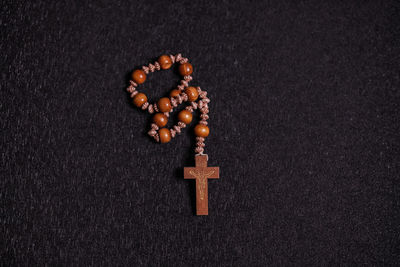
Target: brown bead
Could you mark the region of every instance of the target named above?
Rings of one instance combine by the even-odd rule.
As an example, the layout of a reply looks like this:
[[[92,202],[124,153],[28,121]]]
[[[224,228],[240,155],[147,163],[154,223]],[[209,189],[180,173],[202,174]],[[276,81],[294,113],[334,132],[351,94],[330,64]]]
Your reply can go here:
[[[172,108],[172,106],[169,98],[165,97],[164,97],[160,99],[159,100],[157,104],[158,107],[161,112],[169,112]]]
[[[165,128],[161,128],[159,131],[159,136],[161,144],[162,143],[168,143],[171,139],[171,134],[169,129]]]
[[[187,87],[185,90],[185,92],[188,96],[188,100],[192,102],[196,100],[197,100],[197,99],[199,95],[197,89],[194,87]]]
[[[172,90],[170,93],[170,97],[178,97],[180,94],[180,90],[176,89]]]
[[[179,112],[178,117],[179,121],[184,122],[182,123],[188,124],[192,121],[192,117],[193,117],[191,112],[187,110],[183,110]]]
[[[197,124],[194,130],[196,136],[201,137],[207,137],[209,134],[209,130],[208,126],[202,124],[198,124],[198,126]]]
[[[132,77],[133,81],[137,83],[137,84],[141,84],[145,82],[146,81],[146,77],[147,77],[145,72],[143,70],[137,69],[139,70],[135,70],[132,74]]]
[[[189,63],[184,63],[179,66],[179,72],[182,76],[186,76],[192,74],[193,70],[193,68],[191,64]]]
[[[167,55],[163,55],[159,57],[158,62],[160,65],[162,69],[168,69],[172,66],[172,62],[171,58]]]
[[[139,93],[134,97],[133,102],[135,106],[140,107],[145,103],[147,102],[147,97],[146,95],[142,93]]]
[[[167,116],[166,116],[162,113],[156,113],[153,117],[153,121],[156,125],[160,127],[163,127],[167,124],[168,120]]]

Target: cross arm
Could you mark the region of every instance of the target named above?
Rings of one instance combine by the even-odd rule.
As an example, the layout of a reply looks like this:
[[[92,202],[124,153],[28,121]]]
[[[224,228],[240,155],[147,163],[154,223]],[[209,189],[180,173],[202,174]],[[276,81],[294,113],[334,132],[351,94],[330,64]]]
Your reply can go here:
[[[205,175],[205,178],[214,179],[218,179],[219,177],[219,167],[185,167],[184,170],[184,178],[187,179],[194,179],[198,178],[198,174],[201,173]]]
[[[204,172],[209,173],[209,176],[208,174],[207,178],[212,179],[218,179],[219,177],[219,167],[208,167],[206,168],[205,168]]]
[[[189,172],[196,170],[195,169],[197,168],[191,167],[184,167],[184,179],[196,179],[196,177]]]

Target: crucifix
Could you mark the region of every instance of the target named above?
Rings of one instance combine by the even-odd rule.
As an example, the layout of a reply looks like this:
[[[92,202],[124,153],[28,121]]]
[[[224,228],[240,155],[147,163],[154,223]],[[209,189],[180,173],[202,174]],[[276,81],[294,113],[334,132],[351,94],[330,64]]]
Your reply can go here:
[[[196,167],[184,167],[184,179],[196,179],[196,215],[208,215],[208,183],[207,179],[219,179],[219,167],[207,167],[208,155],[195,155],[195,163]]]

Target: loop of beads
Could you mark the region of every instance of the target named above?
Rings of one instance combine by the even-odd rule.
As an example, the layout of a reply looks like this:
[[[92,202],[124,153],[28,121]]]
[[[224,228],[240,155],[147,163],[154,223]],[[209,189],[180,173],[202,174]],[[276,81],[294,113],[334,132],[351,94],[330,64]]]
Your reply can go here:
[[[139,108],[146,110],[151,114],[155,113],[153,117],[153,122],[151,125],[151,130],[147,133],[154,138],[156,142],[167,143],[178,134],[180,134],[182,129],[192,121],[192,114],[194,110],[198,109],[201,113],[200,117],[201,119],[194,129],[196,137],[196,145],[195,152],[198,154],[203,154],[205,145],[205,139],[209,134],[209,130],[207,121],[209,111],[208,104],[210,100],[207,96],[207,92],[198,87],[189,86],[189,82],[193,80],[192,76],[193,68],[189,61],[180,54],[175,55],[161,55],[154,64],[150,64],[139,69],[134,70],[132,74],[132,79],[126,90],[130,95],[133,100],[133,104]],[[175,63],[179,63],[179,72],[183,77],[176,89],[171,90],[169,97],[160,98],[157,103],[151,104],[149,103],[146,95],[137,91],[137,87],[146,81],[147,75],[156,71],[169,69]],[[169,114],[175,108],[184,102],[189,102],[185,109],[179,112],[178,116],[179,122],[170,129],[163,127],[167,125]]]

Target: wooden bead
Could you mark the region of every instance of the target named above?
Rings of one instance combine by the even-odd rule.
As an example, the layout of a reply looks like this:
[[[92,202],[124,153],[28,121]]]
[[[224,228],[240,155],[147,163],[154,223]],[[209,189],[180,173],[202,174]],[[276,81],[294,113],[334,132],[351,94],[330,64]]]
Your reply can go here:
[[[178,97],[180,94],[180,90],[176,89],[172,90],[170,93],[170,97]]]
[[[197,124],[194,130],[196,136],[201,137],[207,137],[209,134],[209,130],[208,126],[202,124],[198,124],[198,126]]]
[[[142,93],[139,93],[134,97],[133,102],[135,106],[140,107],[145,103],[147,102],[147,97],[146,95]]]
[[[172,62],[171,58],[167,55],[163,55],[159,57],[158,62],[159,63],[161,68],[164,69],[168,69],[172,66]]]
[[[168,143],[171,139],[171,135],[170,130],[166,128],[163,128],[159,130],[159,134],[160,142],[163,143]]]
[[[189,63],[184,63],[179,66],[179,72],[182,76],[186,76],[189,75],[193,73],[193,68],[191,64]]]
[[[162,98],[158,101],[157,106],[161,112],[169,112],[172,108],[172,106],[169,98],[165,97]]]
[[[185,92],[188,96],[188,100],[192,102],[196,100],[197,100],[197,99],[199,95],[197,89],[194,87],[187,87],[185,90]]]
[[[179,121],[184,122],[182,123],[189,124],[192,120],[192,113],[187,110],[183,110],[179,112],[178,117]]]
[[[143,70],[137,69],[139,70],[135,70],[132,74],[132,78],[135,83],[140,84],[144,83],[146,81],[146,77],[147,77],[145,72]]]
[[[153,121],[156,125],[160,127],[163,127],[167,124],[168,120],[167,116],[166,116],[162,113],[156,113],[153,117]]]

